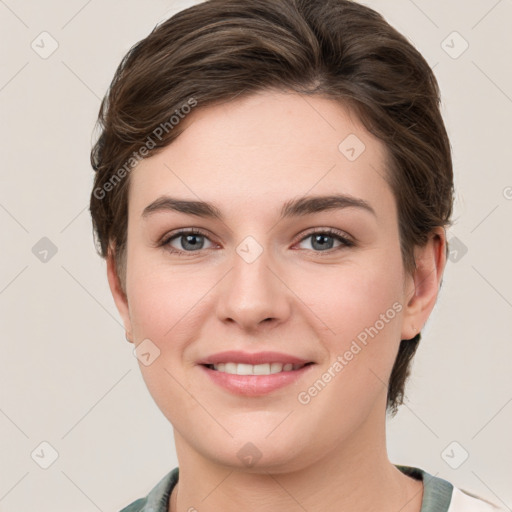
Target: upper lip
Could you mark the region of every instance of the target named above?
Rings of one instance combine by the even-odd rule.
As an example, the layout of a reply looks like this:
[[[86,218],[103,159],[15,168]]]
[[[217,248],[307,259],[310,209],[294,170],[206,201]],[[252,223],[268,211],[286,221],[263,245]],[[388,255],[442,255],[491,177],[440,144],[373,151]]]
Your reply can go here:
[[[268,363],[297,364],[305,364],[313,361],[309,361],[298,357],[283,353],[269,351],[254,353],[250,353],[239,351],[224,351],[206,357],[198,362],[198,364],[212,364],[227,363],[229,362],[255,365]]]

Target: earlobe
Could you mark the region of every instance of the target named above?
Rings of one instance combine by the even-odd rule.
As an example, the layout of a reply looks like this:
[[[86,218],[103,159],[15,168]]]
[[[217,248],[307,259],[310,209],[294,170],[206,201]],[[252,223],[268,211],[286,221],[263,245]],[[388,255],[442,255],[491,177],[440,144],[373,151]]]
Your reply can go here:
[[[127,297],[121,285],[117,269],[114,250],[110,248],[106,259],[107,267],[107,276],[109,285],[114,301],[122,319],[126,331],[125,336],[128,341],[133,343],[132,329],[130,317]]]
[[[401,339],[411,339],[418,334],[430,316],[436,302],[446,262],[446,233],[444,227],[438,227],[430,234],[428,242],[424,246],[415,248],[415,254],[416,268],[404,301],[405,303]]]

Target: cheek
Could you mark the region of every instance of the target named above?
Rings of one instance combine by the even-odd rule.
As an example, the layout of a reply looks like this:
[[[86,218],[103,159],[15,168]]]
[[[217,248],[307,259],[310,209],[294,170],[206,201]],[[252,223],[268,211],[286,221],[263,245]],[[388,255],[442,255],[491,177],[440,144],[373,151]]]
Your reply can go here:
[[[212,305],[212,291],[222,275],[218,271],[204,268],[201,272],[193,265],[176,264],[172,266],[163,262],[161,257],[152,259],[151,255],[141,251],[132,256],[127,275],[129,308],[133,335],[136,343],[148,338],[156,345],[163,356],[158,362],[162,363],[165,358],[168,364],[183,365],[183,355],[191,341],[201,338],[202,327],[205,323],[205,317],[211,317]]]
[[[329,367],[338,377],[333,387],[346,404],[354,404],[366,399],[371,401],[382,391],[389,376],[400,344],[402,302],[402,268],[400,255],[389,253],[386,258],[382,255],[340,270],[333,275],[326,289],[316,288],[315,293],[311,292],[309,299],[312,308],[330,329],[322,340],[329,354]],[[336,360],[341,364],[336,371],[331,367]],[[365,399],[361,394],[362,389],[366,390]]]
[[[320,271],[311,280],[311,276],[297,276],[297,293],[318,317],[329,329],[333,338],[345,340],[352,339],[377,322],[379,330],[390,332],[398,324],[399,312],[403,306],[399,303],[402,299],[402,273],[401,260],[394,254],[383,255],[356,259],[351,264]],[[382,328],[381,315],[384,315],[385,329]]]

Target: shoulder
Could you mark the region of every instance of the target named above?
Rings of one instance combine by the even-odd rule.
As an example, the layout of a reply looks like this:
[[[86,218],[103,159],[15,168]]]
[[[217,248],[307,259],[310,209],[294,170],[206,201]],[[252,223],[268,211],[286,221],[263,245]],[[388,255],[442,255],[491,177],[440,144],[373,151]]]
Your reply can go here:
[[[505,509],[498,506],[483,498],[456,487],[450,482],[442,478],[430,474],[426,471],[420,468],[398,465],[394,465],[404,473],[414,478],[423,482],[423,498],[421,512],[505,512]]]
[[[140,498],[126,507],[121,510],[120,512],[139,512],[143,511],[146,503],[146,498]]]
[[[480,497],[458,488],[454,488],[448,512],[503,512],[506,510]]]
[[[152,490],[148,493],[146,497],[140,498],[121,510],[120,512],[167,512],[169,497],[174,487],[178,481],[179,473],[179,468],[176,467],[162,478]]]

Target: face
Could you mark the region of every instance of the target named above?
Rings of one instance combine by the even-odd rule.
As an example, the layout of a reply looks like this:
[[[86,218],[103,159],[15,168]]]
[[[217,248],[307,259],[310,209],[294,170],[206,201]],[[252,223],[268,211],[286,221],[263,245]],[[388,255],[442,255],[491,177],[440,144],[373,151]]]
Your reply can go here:
[[[262,92],[246,98],[192,112],[184,121],[187,129],[161,153],[141,162],[131,173],[127,251],[126,300],[114,289],[114,295],[128,332],[141,354],[140,368],[152,397],[174,427],[178,453],[192,453],[225,466],[247,467],[246,454],[259,460],[252,470],[271,467],[276,471],[307,466],[335,449],[361,446],[382,433],[388,379],[401,340],[413,337],[411,322],[422,327],[410,308],[415,283],[404,273],[400,251],[396,203],[385,178],[385,149],[382,143],[367,132],[351,113],[332,100],[281,92]]]

